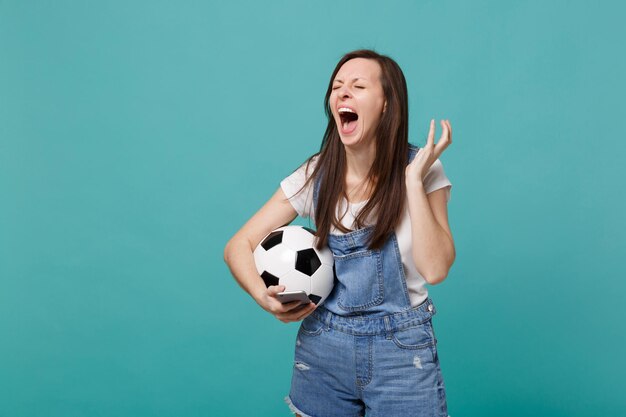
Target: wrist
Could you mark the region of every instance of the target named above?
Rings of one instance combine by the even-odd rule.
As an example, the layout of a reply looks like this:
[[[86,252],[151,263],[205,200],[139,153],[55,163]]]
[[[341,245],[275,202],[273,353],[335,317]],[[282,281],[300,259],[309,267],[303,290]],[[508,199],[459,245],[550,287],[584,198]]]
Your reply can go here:
[[[407,189],[408,190],[413,191],[417,191],[421,189],[424,189],[424,185],[422,180],[416,179],[409,179],[407,178],[405,182]]]
[[[263,287],[257,287],[253,288],[250,292],[251,297],[258,303],[256,304],[262,305],[261,301],[263,300],[266,290],[265,286],[261,286]]]

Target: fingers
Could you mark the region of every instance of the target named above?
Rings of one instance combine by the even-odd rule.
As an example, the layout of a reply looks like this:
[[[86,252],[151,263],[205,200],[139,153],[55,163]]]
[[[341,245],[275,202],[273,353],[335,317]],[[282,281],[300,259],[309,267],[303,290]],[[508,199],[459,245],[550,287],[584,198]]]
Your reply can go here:
[[[315,303],[311,302],[310,305],[307,306],[303,308],[301,314],[296,317],[296,321],[298,321],[302,320],[308,316],[315,310],[317,306]]]
[[[451,131],[451,125],[448,119],[441,119],[442,132],[441,137],[437,143],[434,147],[434,159],[438,159],[443,152],[450,144],[452,142],[451,137],[452,132]]]
[[[450,120],[446,119],[441,121],[441,127],[443,128],[443,132],[441,132],[441,137],[439,141],[443,140],[447,142],[448,142],[448,144],[452,143],[452,125],[450,124]]]
[[[284,313],[280,314],[276,314],[276,317],[283,322],[287,323],[301,320],[313,312],[317,306],[312,301],[302,307],[297,307],[291,311]]]
[[[439,140],[447,140],[451,142],[452,130],[450,122],[448,119],[442,119],[440,121],[442,128],[442,132],[441,136]],[[427,139],[426,146],[434,144],[435,124],[435,119],[431,119],[429,132]]]
[[[268,294],[273,297],[276,297],[277,294],[284,291],[286,287],[283,285],[279,285],[275,286],[271,286],[267,287]]]
[[[447,142],[449,135],[449,131],[448,124],[445,120],[441,120],[442,132],[442,133],[438,142],[438,144],[445,143]]]
[[[449,132],[448,127],[445,121],[441,119],[440,124],[441,122],[442,131],[441,135],[438,141],[436,148],[435,157],[438,158],[441,153],[445,147],[445,146],[447,142],[448,132]]]
[[[310,303],[304,303],[304,304],[300,301],[298,300],[294,300],[296,301],[289,302],[281,305],[285,308],[283,308],[283,312],[291,312],[296,311],[301,305],[307,305]]]
[[[431,146],[431,147],[434,146],[435,123],[435,119],[431,119],[429,132],[428,135],[427,140],[426,147]]]

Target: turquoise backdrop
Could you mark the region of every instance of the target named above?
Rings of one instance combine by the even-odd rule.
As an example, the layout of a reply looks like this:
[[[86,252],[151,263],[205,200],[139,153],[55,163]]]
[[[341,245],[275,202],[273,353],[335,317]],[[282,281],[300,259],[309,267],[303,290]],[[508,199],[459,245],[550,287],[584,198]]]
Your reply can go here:
[[[0,417],[133,416],[290,416],[283,400],[289,389],[296,324],[285,325],[268,314],[240,289],[223,262],[223,245],[303,160],[318,149],[325,126],[322,102],[332,68],[344,52],[364,47],[392,56],[403,67],[409,86],[411,141],[423,145],[430,118],[452,120],[454,142],[440,158],[453,185],[449,213],[458,258],[444,283],[429,289],[439,312],[434,319],[451,417],[569,417],[626,415],[625,248],[624,140],[625,8],[620,2],[524,1],[146,1],[1,1],[0,6]]]

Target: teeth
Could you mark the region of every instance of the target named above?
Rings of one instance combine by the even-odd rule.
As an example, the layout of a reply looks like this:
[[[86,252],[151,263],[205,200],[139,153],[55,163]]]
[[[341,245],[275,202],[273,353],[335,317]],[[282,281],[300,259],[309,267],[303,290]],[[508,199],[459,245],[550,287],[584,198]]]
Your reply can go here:
[[[351,109],[346,107],[342,107],[338,109],[339,114],[340,113],[345,112],[356,113]]]

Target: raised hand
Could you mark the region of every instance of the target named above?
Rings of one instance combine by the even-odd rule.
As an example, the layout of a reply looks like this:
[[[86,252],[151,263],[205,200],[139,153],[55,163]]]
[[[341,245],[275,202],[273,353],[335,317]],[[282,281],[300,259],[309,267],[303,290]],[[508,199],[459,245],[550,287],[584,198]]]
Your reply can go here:
[[[414,159],[407,167],[405,173],[407,185],[423,182],[426,175],[432,165],[452,142],[452,129],[449,120],[441,120],[441,124],[443,131],[436,145],[434,142],[435,128],[435,120],[431,119],[430,128],[426,144],[424,147],[419,149]]]

